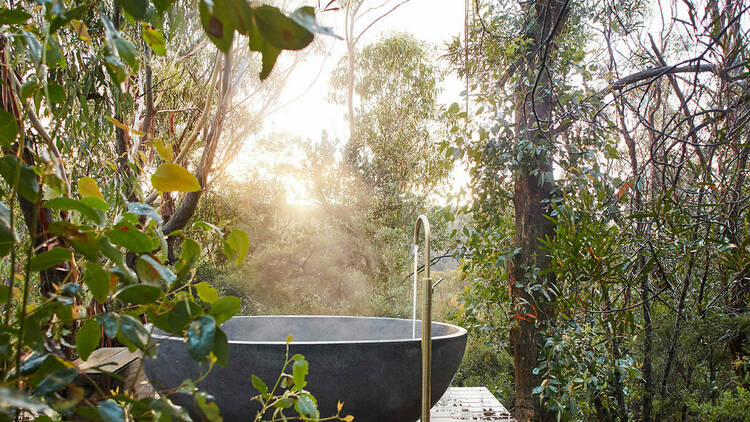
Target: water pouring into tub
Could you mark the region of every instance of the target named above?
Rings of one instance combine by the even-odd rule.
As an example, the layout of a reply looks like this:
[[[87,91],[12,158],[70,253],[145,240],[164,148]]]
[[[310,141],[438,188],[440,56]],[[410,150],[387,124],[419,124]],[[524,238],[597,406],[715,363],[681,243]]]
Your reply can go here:
[[[154,337],[158,343],[158,358],[144,360],[145,373],[157,389],[176,389],[186,377],[197,381],[196,386],[212,395],[225,422],[252,420],[260,411],[268,410],[268,417],[289,407],[302,414],[323,417],[337,414],[342,421],[350,414],[356,421],[429,422],[429,411],[447,389],[460,365],[467,341],[467,331],[462,327],[432,320],[432,293],[437,284],[430,276],[430,225],[426,216],[420,214],[415,223],[411,254],[414,259],[412,281],[412,319],[356,316],[286,315],[274,316],[240,316],[229,319],[221,327],[228,337],[229,357],[227,367],[214,366],[206,375],[206,367],[195,362],[188,352],[182,337],[172,337],[155,329]],[[177,393],[172,398],[198,415],[200,403],[194,403],[191,397]],[[423,255],[423,271],[419,274],[419,249]],[[421,290],[421,313],[416,309]]]

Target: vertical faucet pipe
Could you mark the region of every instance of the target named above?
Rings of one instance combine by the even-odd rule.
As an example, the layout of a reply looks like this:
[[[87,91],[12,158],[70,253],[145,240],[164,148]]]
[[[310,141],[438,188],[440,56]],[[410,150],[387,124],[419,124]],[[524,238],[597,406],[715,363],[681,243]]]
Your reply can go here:
[[[424,229],[424,254],[425,276],[422,282],[423,287],[422,310],[422,335],[421,339],[422,359],[422,396],[421,417],[420,422],[430,422],[431,394],[431,357],[432,353],[431,332],[431,313],[432,291],[432,282],[430,276],[430,227],[428,219],[425,215],[420,215],[415,223],[413,244],[417,246],[420,226]]]
[[[418,247],[416,243],[413,246],[413,289],[412,322],[412,338],[416,338],[416,315],[417,293],[417,286],[418,254]]]

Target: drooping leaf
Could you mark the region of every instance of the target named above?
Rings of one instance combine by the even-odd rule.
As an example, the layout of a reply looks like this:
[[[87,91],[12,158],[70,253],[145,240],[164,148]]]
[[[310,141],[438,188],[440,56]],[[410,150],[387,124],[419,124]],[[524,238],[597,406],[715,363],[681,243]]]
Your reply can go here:
[[[137,71],[139,63],[138,58],[138,53],[135,47],[132,43],[124,38],[120,37],[116,37],[113,41],[117,49],[120,58],[130,67],[133,72]]]
[[[143,38],[146,43],[157,55],[162,56],[166,56],[166,43],[163,35],[158,30],[153,28],[144,22],[143,27]]]
[[[206,282],[200,282],[196,284],[195,283],[194,287],[200,299],[205,302],[211,304],[218,300],[218,291]]]
[[[71,25],[74,31],[82,41],[86,42],[87,44],[91,45],[91,38],[88,32],[88,28],[86,24],[76,19],[71,20]]]
[[[225,253],[231,261],[233,259],[235,265],[240,265],[246,257],[249,251],[249,240],[246,233],[239,229],[233,229],[225,242]]]
[[[122,9],[126,11],[129,15],[138,20],[146,19],[149,5],[147,0],[117,0],[117,2]]]
[[[40,199],[40,189],[36,174],[27,164],[21,163],[20,177],[18,178],[17,191],[20,195],[29,201],[35,203]],[[7,155],[0,158],[0,174],[10,186],[14,185],[16,173],[19,161],[14,155]]]
[[[14,116],[14,115],[4,110],[0,109],[0,144],[1,144],[9,149],[15,141],[19,130],[18,126],[18,122]]]
[[[293,374],[294,386],[293,390],[297,391],[301,391],[307,384],[306,377],[308,373],[308,369],[309,365],[302,355],[295,355],[292,359],[294,360],[293,367]]]
[[[229,360],[229,350],[228,339],[224,331],[217,327],[215,332],[214,341],[212,352],[217,357],[217,363],[223,367],[227,367]]]
[[[79,179],[78,184],[78,191],[82,198],[92,197],[97,198],[103,201],[104,199],[103,195],[96,182],[93,178],[86,176]]]
[[[129,315],[122,315],[120,318],[118,337],[124,344],[128,345],[130,350],[133,351],[136,349],[144,350],[148,347],[149,335],[148,330],[142,325],[140,321]],[[119,334],[123,334],[121,338]]]
[[[304,48],[311,43],[314,37],[313,34],[289,17],[285,15],[276,7],[264,5],[253,9],[256,24],[261,35],[265,40],[277,48],[285,50],[299,50]]]
[[[89,262],[86,267],[86,271],[84,275],[84,283],[86,284],[96,301],[103,304],[106,300],[109,294],[109,284],[110,274],[101,267],[99,265]]]
[[[113,297],[117,299],[126,302],[139,305],[149,304],[153,303],[162,296],[162,292],[160,288],[156,286],[143,284],[136,284],[127,286],[117,292]]]
[[[47,208],[57,210],[64,210],[69,211],[73,210],[79,212],[84,217],[94,222],[95,224],[100,225],[104,224],[105,220],[105,216],[102,210],[96,209],[82,201],[64,197],[58,197],[45,202],[44,205]]]
[[[27,393],[7,386],[0,386],[0,409],[23,409],[29,411],[38,412],[49,416],[54,414],[54,411],[46,404],[31,396]]]
[[[171,145],[166,144],[164,141],[158,138],[153,139],[154,146],[160,158],[166,162],[170,162],[174,161],[175,156]]]
[[[19,8],[15,9],[4,9],[0,9],[0,25],[17,25],[25,23],[32,16],[23,10]]]
[[[110,230],[104,233],[113,243],[124,247],[132,252],[141,253],[145,253],[153,251],[158,247],[158,243],[154,242],[148,234],[144,233],[132,224],[124,221],[120,221]]]
[[[125,412],[113,399],[109,399],[99,403],[97,410],[98,414],[104,422],[125,422]]]
[[[201,190],[201,186],[196,177],[186,169],[174,163],[165,163],[160,165],[151,177],[152,186],[159,192],[171,192],[175,191],[184,192],[193,192]]]
[[[188,351],[194,360],[202,363],[206,362],[207,358],[213,347],[216,328],[214,319],[210,316],[201,316],[190,323],[186,333],[187,339],[187,345]]]
[[[343,38],[335,34],[331,27],[325,27],[318,24],[315,18],[314,8],[311,6],[304,6],[295,10],[290,16],[291,19],[311,33],[315,34],[315,33],[332,36],[338,39],[343,39]]]
[[[101,339],[101,330],[99,325],[94,319],[87,319],[79,329],[76,335],[76,350],[80,358],[85,361],[97,347]]]
[[[175,281],[177,277],[170,269],[162,265],[149,255],[141,255],[136,264],[136,271],[141,279],[145,282],[158,285],[161,280],[164,280],[168,285]]]
[[[98,242],[102,254],[108,258],[118,266],[120,274],[124,277],[125,281],[129,283],[133,283],[137,282],[137,275],[127,266],[124,253],[114,246],[107,236],[100,238]]]
[[[200,0],[199,9],[201,21],[203,27],[210,40],[215,44],[218,49],[224,52],[228,52],[233,41],[235,28],[232,26],[230,21],[226,19],[222,19],[214,13],[216,8],[213,0]]]
[[[125,66],[125,64],[121,61],[119,57],[112,55],[105,55],[104,59],[107,70],[113,80],[118,84],[122,83],[128,76],[128,71]]]
[[[11,228],[10,221],[10,210],[4,203],[0,202],[0,258],[6,255],[18,240],[14,232]]]
[[[212,303],[209,314],[210,313],[214,318],[218,326],[239,313],[241,309],[241,301],[239,298],[232,296],[225,296]]]
[[[56,247],[48,251],[43,252],[31,258],[30,267],[30,271],[35,272],[43,271],[61,264],[72,259],[72,253],[69,249],[61,247]]]

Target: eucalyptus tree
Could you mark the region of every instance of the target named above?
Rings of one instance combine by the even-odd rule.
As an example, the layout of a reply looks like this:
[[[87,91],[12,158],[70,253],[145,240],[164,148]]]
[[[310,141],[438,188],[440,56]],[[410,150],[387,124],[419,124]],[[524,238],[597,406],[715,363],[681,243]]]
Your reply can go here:
[[[476,109],[469,125],[477,133],[457,138],[455,147],[467,154],[476,186],[472,211],[476,232],[465,242],[466,269],[480,276],[467,299],[468,322],[493,326],[501,339],[510,324],[510,342],[515,351],[516,413],[521,420],[543,419],[546,413],[534,403],[542,403],[562,418],[612,420],[671,418],[702,415],[709,410],[690,401],[711,396],[711,386],[721,377],[727,393],[742,397],[745,373],[745,312],[744,267],[741,263],[746,255],[746,201],[745,102],[747,30],[740,24],[746,12],[745,4],[683,2],[685,8],[670,4],[555,2],[497,6],[476,2],[468,45],[452,45],[451,59],[471,82],[469,91]],[[496,302],[512,302],[506,315],[498,315]],[[732,353],[730,358],[715,355],[722,341]],[[509,282],[507,297],[501,284]],[[736,301],[726,300],[731,290]]]
[[[310,44],[316,32],[328,32],[315,23],[313,8],[303,7],[288,15],[273,6],[263,6],[240,0],[185,2],[165,0],[123,0],[112,2],[54,1],[4,2],[0,8],[0,143],[4,150],[0,162],[0,245],[2,268],[8,273],[0,287],[3,317],[0,323],[0,420],[25,419],[32,415],[52,420],[80,417],[113,421],[167,419],[189,420],[186,411],[171,403],[168,390],[158,398],[134,399],[135,382],[123,386],[123,393],[98,390],[98,397],[90,396],[72,381],[83,373],[74,358],[88,359],[96,348],[116,341],[151,358],[157,351],[145,322],[185,339],[189,353],[206,368],[228,363],[227,337],[218,326],[239,310],[238,298],[218,298],[214,288],[193,278],[202,247],[192,237],[203,231],[219,236],[229,260],[238,265],[250,247],[245,232],[203,223],[187,226],[216,162],[228,116],[243,70],[234,67],[243,44],[262,55],[259,65],[261,79],[267,78],[282,50],[299,50]],[[184,391],[195,394],[196,405],[212,420],[220,420],[217,407],[188,380]],[[180,205],[170,211],[166,199],[158,209],[147,204],[169,192],[185,193]],[[185,108],[170,108],[182,94],[197,98]],[[167,245],[175,237],[182,240],[178,252]],[[198,161],[192,173],[188,169],[192,160]],[[26,231],[18,224],[21,217],[26,221]],[[299,412],[301,417],[312,417],[311,412]]]

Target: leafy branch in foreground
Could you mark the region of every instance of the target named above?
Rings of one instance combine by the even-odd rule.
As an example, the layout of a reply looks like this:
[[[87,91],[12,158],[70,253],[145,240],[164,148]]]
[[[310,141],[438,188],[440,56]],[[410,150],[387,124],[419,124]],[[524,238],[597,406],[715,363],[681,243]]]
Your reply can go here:
[[[264,420],[268,422],[294,420],[313,421],[328,421],[333,420],[351,422],[355,419],[352,415],[341,417],[340,413],[343,408],[343,402],[338,402],[336,414],[330,417],[320,418],[320,414],[315,397],[304,389],[309,364],[302,354],[296,354],[289,358],[289,345],[293,338],[291,334],[286,340],[286,348],[285,361],[280,374],[270,392],[265,383],[257,375],[252,375],[252,385],[260,394],[251,399],[260,403],[261,407],[254,418],[254,422],[262,422],[265,415],[272,409],[271,419]],[[292,408],[297,412],[297,416],[285,416],[284,411]],[[292,364],[292,376],[286,373],[288,366]],[[281,392],[276,392],[279,388],[284,390]]]

